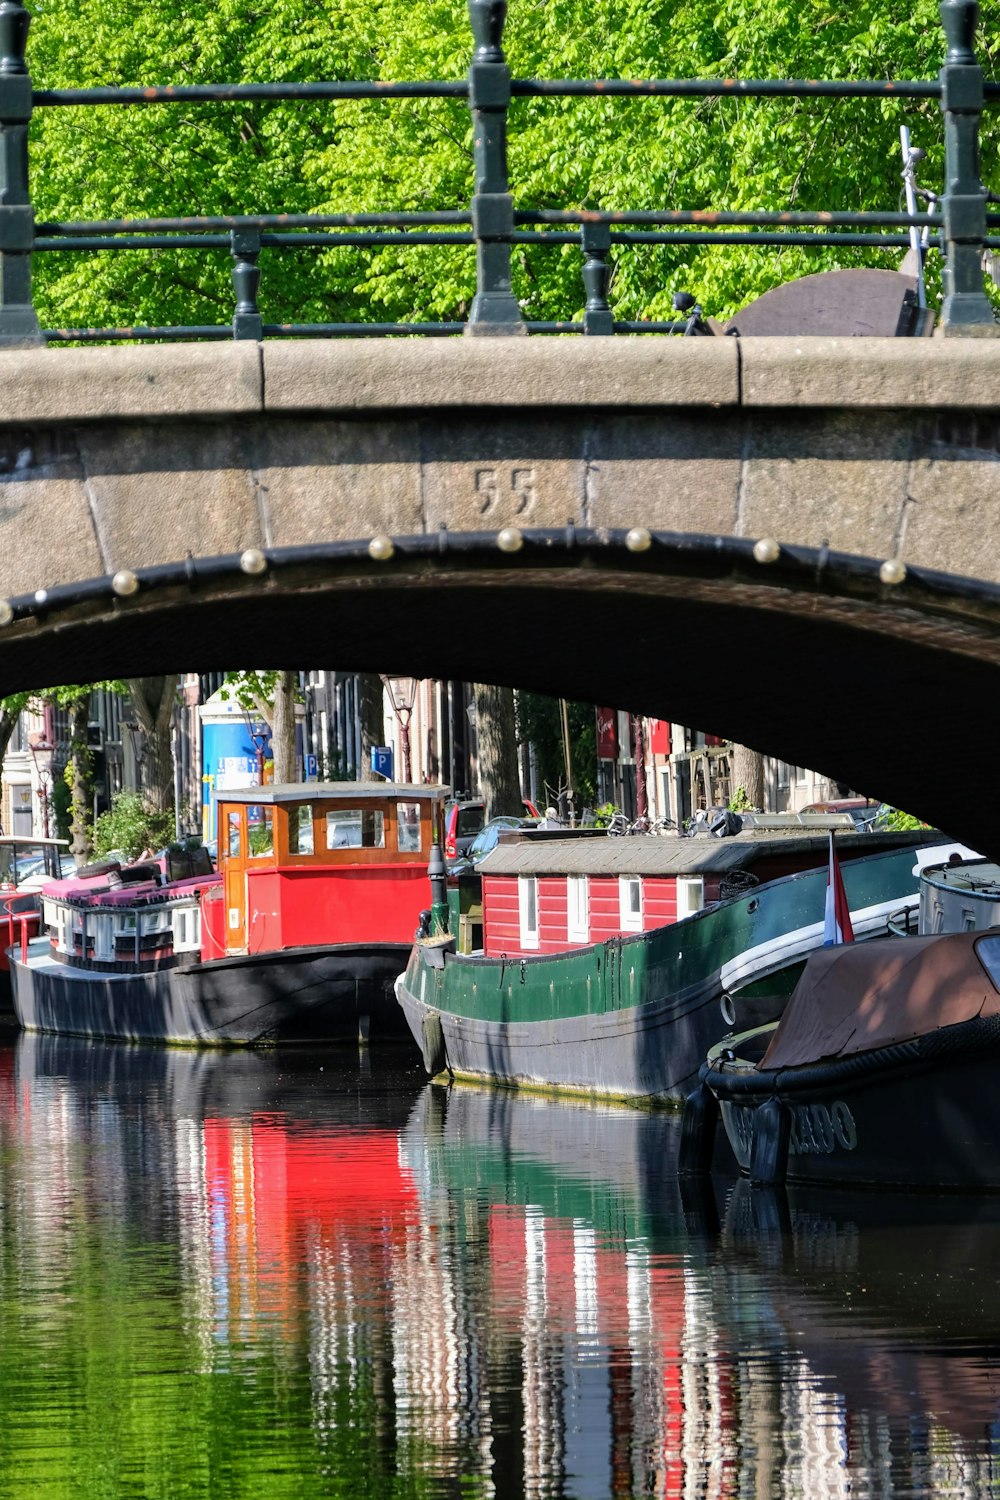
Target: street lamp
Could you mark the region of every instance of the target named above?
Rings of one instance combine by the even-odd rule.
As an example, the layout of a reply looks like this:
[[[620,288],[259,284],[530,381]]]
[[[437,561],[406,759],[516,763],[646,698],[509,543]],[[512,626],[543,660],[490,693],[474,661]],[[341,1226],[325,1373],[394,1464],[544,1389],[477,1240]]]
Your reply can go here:
[[[28,744],[35,770],[38,787],[39,801],[42,815],[43,837],[47,839],[50,834],[49,811],[49,793],[52,782],[51,755],[55,747],[47,737],[46,732],[42,730],[29,733]],[[50,758],[39,762],[39,754]]]
[[[419,680],[413,677],[391,676],[380,674],[381,680],[389,695],[395,715],[399,724],[401,755],[403,766],[403,782],[410,783],[412,779],[410,735],[410,722]]]
[[[271,731],[268,725],[261,719],[253,719],[249,713],[244,710],[244,716],[248,733],[255,750],[257,769],[257,784],[262,787],[265,781],[264,770],[266,756],[265,751],[271,737]]]

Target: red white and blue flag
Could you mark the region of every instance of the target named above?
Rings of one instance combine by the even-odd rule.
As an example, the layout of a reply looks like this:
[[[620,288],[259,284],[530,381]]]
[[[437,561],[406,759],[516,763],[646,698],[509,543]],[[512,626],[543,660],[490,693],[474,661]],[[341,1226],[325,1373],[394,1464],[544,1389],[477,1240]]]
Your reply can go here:
[[[828,946],[855,941],[849,907],[840,867],[834,848],[834,835],[831,829],[827,891],[826,890],[823,946]]]

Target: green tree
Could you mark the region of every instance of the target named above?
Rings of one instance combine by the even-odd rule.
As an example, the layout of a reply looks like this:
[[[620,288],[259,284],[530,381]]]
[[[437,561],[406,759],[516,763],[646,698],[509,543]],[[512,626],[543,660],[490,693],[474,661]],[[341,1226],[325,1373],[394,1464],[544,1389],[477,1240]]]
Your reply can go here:
[[[566,790],[565,755],[559,700],[542,695],[520,692],[517,699],[520,738],[530,742],[534,750],[539,782],[543,790],[543,802],[555,804],[560,790]],[[569,746],[575,809],[579,814],[586,805],[593,806],[596,795],[596,731],[594,706],[588,704],[568,703]]]
[[[100,814],[95,823],[93,841],[94,851],[100,859],[114,851],[126,862],[134,861],[146,849],[158,850],[172,837],[174,829],[173,819],[169,811],[151,810],[139,793],[121,792],[114,797],[110,811]]]
[[[287,670],[260,671],[246,670],[227,673],[222,691],[224,696],[234,698],[246,712],[255,715],[267,725],[271,733],[271,749],[273,760],[273,780],[278,783],[295,782],[297,764],[295,703],[299,697],[297,672]]]
[[[462,100],[377,100],[37,110],[33,122],[33,195],[39,220],[170,214],[467,208],[472,189],[471,121]],[[940,187],[943,131],[937,100],[603,98],[515,100],[509,117],[512,190],[519,208],[895,208],[900,200],[898,126],[905,120],[928,153],[924,179]],[[72,0],[47,0],[35,17],[28,57],[36,86],[289,79],[462,77],[472,46],[464,0],[437,0],[415,8],[408,0],[275,0],[265,8],[245,0],[155,0],[124,10],[116,0],[88,0],[85,26]],[[505,41],[514,75],[560,77],[932,77],[945,51],[936,0],[919,0],[898,13],[875,0],[836,9],[821,1],[718,4],[718,0],[610,0],[595,10],[576,0],[512,0]],[[473,250],[435,245],[262,253],[262,300],[266,320],[462,318],[475,288]],[[46,325],[229,321],[233,303],[228,253],[150,250],[36,256],[39,310]],[[669,316],[671,292],[690,287],[712,314],[726,315],[772,285],[812,270],[861,262],[896,265],[899,251],[872,256],[856,249],[635,246],[614,251],[613,303],[622,318]],[[514,287],[530,319],[578,315],[584,301],[576,246],[517,246]],[[1000,0],[981,6],[981,37],[995,33]],[[999,126],[991,115],[984,124],[984,160],[990,162]],[[987,41],[981,50],[989,77],[995,70]]]
[[[47,701],[66,711],[69,724],[69,742],[65,781],[69,791],[69,830],[72,855],[79,864],[87,860],[91,850],[93,794],[93,758],[89,743],[88,731],[92,693],[103,690],[125,695],[126,685],[120,678],[91,684],[69,684],[45,689],[28,697],[40,704]]]

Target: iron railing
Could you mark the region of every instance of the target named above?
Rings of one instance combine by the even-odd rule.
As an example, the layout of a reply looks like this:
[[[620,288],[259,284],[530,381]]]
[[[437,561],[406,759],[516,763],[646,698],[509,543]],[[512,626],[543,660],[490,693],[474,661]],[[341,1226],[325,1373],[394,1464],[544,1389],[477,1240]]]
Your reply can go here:
[[[983,276],[983,253],[1000,245],[987,231],[1000,227],[1000,214],[989,213],[978,160],[980,114],[1000,97],[1000,84],[986,82],[974,50],[976,0],[942,0],[941,14],[948,49],[936,80],[756,80],[711,78],[648,80],[512,80],[502,47],[507,0],[467,0],[475,49],[466,79],[418,82],[343,81],[33,89],[25,58],[30,17],[21,0],[0,0],[0,346],[152,339],[260,339],[264,337],[557,333],[690,332],[693,320],[628,322],[616,319],[608,299],[613,246],[732,244],[906,248],[913,228],[934,230],[943,258],[942,326],[951,333],[978,333],[995,323]],[[117,219],[35,223],[30,194],[28,132],[33,109],[117,105],[128,107],[276,100],[391,100],[444,98],[465,99],[472,116],[475,188],[468,209],[418,213],[318,214]],[[507,170],[507,125],[512,99],[586,97],[939,99],[944,118],[945,190],[927,213],[851,212],[521,210],[515,207]],[[264,323],[259,304],[260,251],[415,245],[476,246],[476,293],[466,322]],[[231,324],[157,327],[41,329],[32,298],[32,258],[36,253],[225,248],[231,254],[234,310]],[[580,321],[526,323],[510,282],[512,246],[578,244],[586,306]]]

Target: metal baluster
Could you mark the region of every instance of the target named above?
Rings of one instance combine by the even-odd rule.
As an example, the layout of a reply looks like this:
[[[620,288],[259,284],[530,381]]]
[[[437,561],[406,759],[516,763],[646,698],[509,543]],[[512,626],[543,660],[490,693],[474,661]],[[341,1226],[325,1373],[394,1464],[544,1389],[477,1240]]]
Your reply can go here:
[[[30,17],[21,0],[2,0],[0,7],[0,347],[26,347],[44,343],[31,297],[31,255],[34,237],[34,222],[28,187],[28,130],[32,109],[32,87],[24,58]]]
[[[582,273],[586,296],[583,320],[584,335],[608,335],[614,333],[614,321],[608,298],[611,269],[608,263],[611,242],[609,224],[584,222],[582,226],[582,247],[585,258]]]
[[[258,230],[239,230],[231,233],[231,252],[233,259],[232,279],[236,300],[233,321],[233,336],[235,340],[249,340],[260,341],[262,337],[262,320],[258,303],[260,272],[258,262],[261,246],[261,237]]]
[[[978,13],[977,0],[942,0],[940,12],[949,48],[939,75],[942,87],[941,103],[945,125],[945,191],[943,197],[944,298],[941,315],[942,333],[953,335],[983,335],[1000,331],[984,289],[983,258],[986,229],[986,198],[979,171],[979,122],[984,102],[983,73],[976,61],[973,45]]]
[[[511,235],[513,231],[513,200],[509,190],[506,149],[506,115],[510,100],[510,73],[500,44],[507,11],[506,0],[467,0],[475,47],[468,75],[468,99],[473,125],[475,187],[471,208],[477,255],[477,288],[465,332],[472,335],[523,334],[528,332],[511,289]]]

